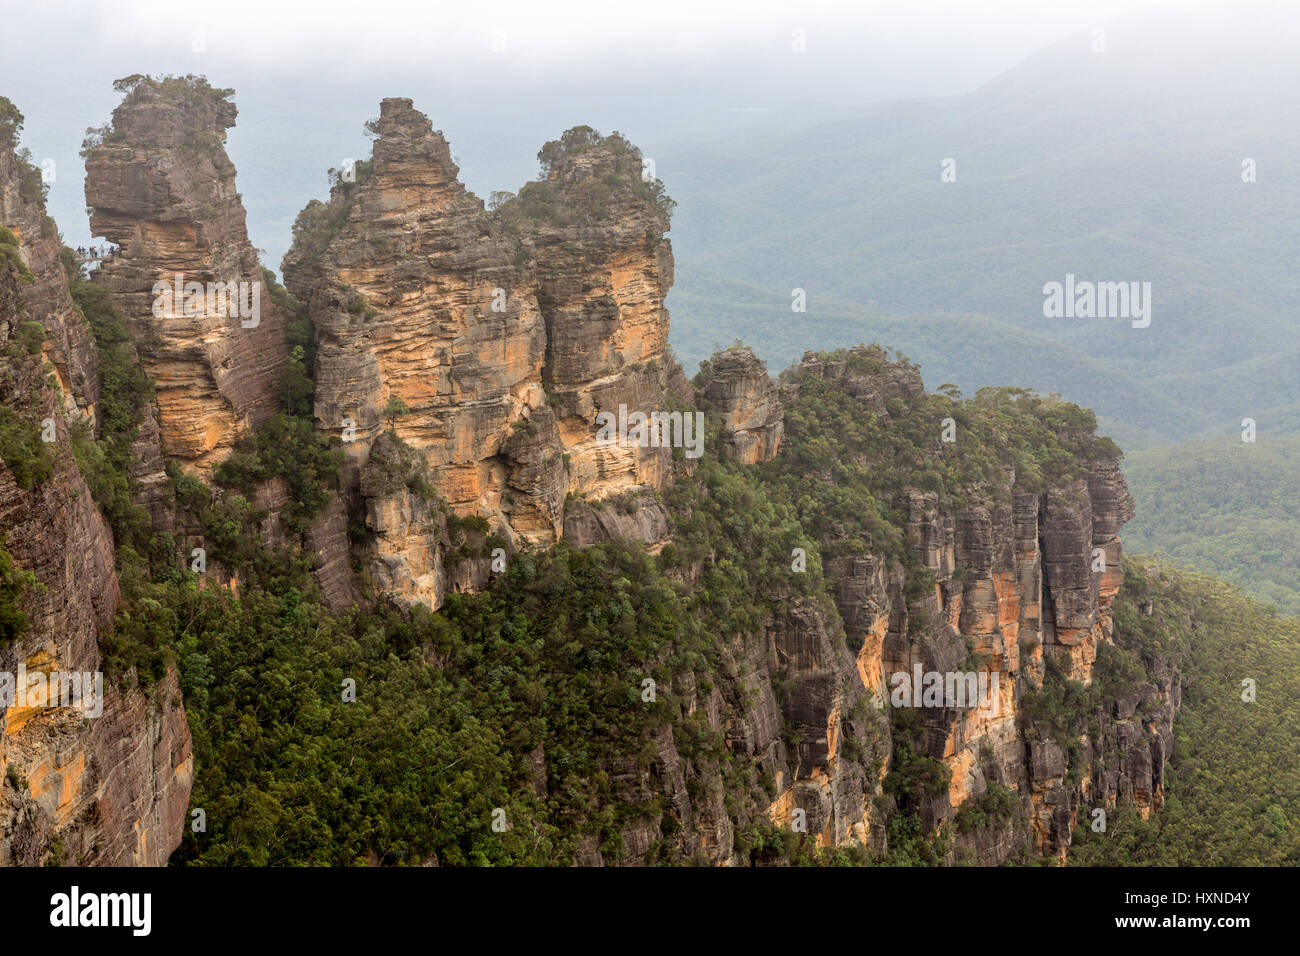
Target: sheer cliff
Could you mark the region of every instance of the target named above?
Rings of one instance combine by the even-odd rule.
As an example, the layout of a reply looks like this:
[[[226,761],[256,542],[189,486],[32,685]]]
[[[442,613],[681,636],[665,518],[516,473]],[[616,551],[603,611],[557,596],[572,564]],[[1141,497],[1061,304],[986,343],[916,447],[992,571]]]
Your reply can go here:
[[[245,213],[223,144],[237,114],[228,90],[214,90],[201,80],[130,77],[116,85],[127,94],[107,127],[91,133],[86,143],[86,198],[93,234],[104,236],[117,246],[120,254],[99,266],[95,277],[125,316],[142,361],[156,386],[157,423],[165,457],[203,474],[225,457],[238,439],[269,419],[281,406],[281,382],[287,359],[286,316],[265,291],[261,267],[246,232]]]
[[[42,172],[18,156],[13,143],[0,136],[0,220],[16,239],[25,265],[31,275],[21,290],[21,298],[30,315],[45,326],[44,355],[59,378],[60,392],[70,414],[93,421],[101,387],[92,331],[71,301],[66,273],[61,260],[62,247],[55,224],[44,212]]]
[[[133,671],[108,674],[100,642],[107,637],[120,600],[112,534],[79,467],[72,443],[94,427],[101,382],[99,355],[88,322],[71,298],[56,233],[44,213],[39,176],[6,145],[0,142],[0,390],[4,403],[0,421],[0,704],[0,864],[163,865],[179,843],[192,780],[191,740],[174,667],[166,668],[159,683],[144,687]],[[70,674],[81,676],[80,707],[54,690]],[[104,682],[97,694],[92,687],[95,674]]]
[[[362,497],[373,539],[371,573],[399,600],[439,606],[454,572],[444,567],[437,512],[416,506],[404,492],[394,499],[363,478],[376,439],[387,430],[429,466],[432,485],[453,515],[482,517],[510,549],[553,544],[564,534],[567,496],[595,501],[661,487],[669,476],[670,446],[599,441],[599,413],[662,411],[672,366],[667,354],[668,315],[663,302],[673,275],[666,206],[654,185],[643,182],[640,154],[620,136],[603,137],[586,128],[571,131],[541,152],[546,177],[489,209],[461,184],[446,141],[408,99],[385,99],[370,131],[376,136],[372,158],[337,174],[329,203],[312,202],[299,216],[284,272],[289,289],[306,304],[317,333],[315,418],[324,433],[339,436],[352,470],[344,479]],[[600,509],[586,508],[587,531],[600,527]],[[655,505],[641,527],[653,535]],[[471,569],[460,580],[482,578]]]
[[[1094,437],[1091,416],[1078,408],[1012,390],[987,390],[969,402],[926,393],[913,365],[889,361],[880,349],[859,348],[828,356],[811,354],[782,377],[788,446],[772,472],[778,493],[800,511],[806,529],[818,536],[825,570],[863,689],[876,707],[895,707],[890,774],[883,789],[899,808],[916,813],[927,831],[944,827],[964,805],[1013,792],[1036,850],[1062,856],[1083,808],[1113,808],[1120,797],[1146,811],[1159,807],[1178,691],[1178,671],[1167,661],[1155,661],[1145,692],[1164,702],[1159,718],[1143,722],[1128,706],[1088,715],[1088,730],[1044,720],[1065,687],[1090,687],[1115,644],[1112,605],[1121,582],[1120,528],[1134,513],[1112,444]],[[946,698],[920,706],[913,698],[916,673],[974,675],[986,689],[978,706],[955,707]],[[1016,838],[985,845],[973,836],[983,862],[997,861],[1016,847]],[[807,814],[832,826],[843,811],[822,794]],[[830,740],[837,736],[833,708],[824,706],[809,729]],[[854,506],[812,489],[819,485],[846,490]],[[921,779],[903,783],[908,763]]]

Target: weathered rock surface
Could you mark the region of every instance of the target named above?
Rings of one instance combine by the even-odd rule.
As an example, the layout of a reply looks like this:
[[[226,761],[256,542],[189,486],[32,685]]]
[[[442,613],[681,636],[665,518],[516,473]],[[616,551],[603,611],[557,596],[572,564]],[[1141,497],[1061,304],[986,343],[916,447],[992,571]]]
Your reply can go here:
[[[162,865],[180,842],[192,777],[190,735],[174,670],[149,695],[137,688],[132,674],[107,685],[101,716],[86,718],[70,708],[13,700],[0,707],[0,864],[37,865],[52,859],[64,863]],[[60,391],[47,386],[38,358],[9,353],[1,357],[0,389],[6,406],[37,431],[42,421],[54,420],[56,440],[48,445],[52,464],[49,476],[22,488],[8,463],[0,461],[0,538],[17,571],[30,575],[35,586],[23,587],[18,601],[29,622],[16,639],[0,646],[0,672],[17,675],[20,665],[29,673],[94,673],[104,669],[98,640],[111,624],[121,594],[114,568],[112,537],[77,467],[68,438],[68,421],[94,403],[69,405]],[[20,304],[13,270],[0,267],[0,347],[10,346],[20,318],[45,322],[47,330],[76,320],[64,312],[56,281],[50,281],[35,299]],[[84,353],[84,367],[95,367],[94,350]],[[48,319],[38,311],[43,302],[57,311]]]
[[[371,574],[376,588],[402,605],[422,603],[435,608],[441,606],[446,589],[442,555],[446,537],[443,515],[427,493],[422,493],[417,483],[424,470],[414,450],[403,445],[389,432],[377,438],[361,470],[360,491],[366,503],[366,525],[373,534]]]
[[[384,100],[372,160],[357,167],[356,180],[335,186],[328,208],[318,203],[300,216],[297,240],[283,267],[289,288],[308,304],[318,333],[316,415],[320,429],[343,436],[346,420],[355,423],[355,438],[344,446],[358,464],[385,426],[429,459],[438,489],[460,513],[500,513],[508,461],[503,449],[524,413],[545,405],[539,377],[545,348],[545,327],[523,270],[517,268],[510,244],[491,230],[483,204],[460,183],[446,141],[407,100]],[[398,399],[407,410],[384,418],[384,409]]]
[[[633,492],[615,499],[596,502],[576,498],[565,510],[564,538],[575,548],[585,548],[604,541],[619,539],[638,541],[652,547],[663,541],[668,533],[668,516],[665,508],[658,496],[650,492]]]
[[[1043,723],[1026,701],[1048,694],[1052,680],[1091,683],[1099,648],[1114,641],[1111,605],[1120,584],[1118,533],[1133,505],[1113,460],[1077,460],[1079,477],[1060,476],[1032,486],[1008,465],[991,484],[968,490],[958,502],[904,486],[898,500],[905,557],[840,549],[835,534],[821,543],[832,602],[778,591],[773,609],[754,632],[718,636],[721,661],[707,685],[690,673],[675,677],[669,689],[681,708],[677,721],[701,722],[759,774],[769,802],[755,807],[733,791],[721,812],[713,807],[720,776],[665,735],[647,742],[658,754],[648,771],[625,770],[646,803],[658,796],[664,811],[624,828],[622,852],[580,847],[578,863],[644,865],[672,846],[678,858],[725,865],[749,860],[737,831],[764,815],[782,829],[799,828],[824,847],[858,844],[879,853],[889,849],[888,822],[896,813],[914,813],[924,831],[951,834],[950,859],[993,865],[1034,853],[1061,858],[1089,808],[1130,800],[1144,812],[1159,806],[1180,688],[1176,665],[1157,661],[1152,680],[1104,703],[1087,725],[1064,730]],[[724,418],[723,448],[740,461],[761,461],[778,438],[781,402],[757,359],[737,348],[715,358],[697,380],[700,404]],[[861,415],[901,421],[925,395],[917,370],[873,348],[858,348],[841,357],[810,355],[782,386],[790,401],[815,377],[837,383],[861,406]],[[580,547],[617,537],[647,540],[659,535],[653,494],[631,494],[601,502],[571,501],[565,511],[565,539]],[[976,697],[964,702],[941,700],[903,712],[893,706],[898,674],[911,679],[917,667],[924,673],[971,674]],[[897,771],[902,783],[887,789],[886,778]],[[669,541],[676,515],[664,514]],[[943,774],[941,787],[922,784]]]
[[[727,455],[745,465],[773,459],[777,454],[784,431],[782,404],[776,386],[768,375],[765,366],[749,348],[732,347],[716,355],[710,362],[700,394],[701,404],[722,414],[724,422],[723,448]]]
[[[548,146],[547,176],[490,212],[460,182],[446,141],[409,99],[385,99],[381,106],[372,158],[339,175],[328,204],[313,202],[300,215],[284,270],[287,285],[308,307],[318,335],[315,413],[318,429],[342,437],[349,462],[344,487],[359,492],[373,538],[368,558],[373,582],[400,603],[421,602],[437,607],[449,584],[437,551],[438,519],[403,496],[372,499],[362,475],[380,437],[388,432],[427,462],[432,486],[457,516],[481,515],[512,549],[553,544],[572,526],[589,539],[620,530],[620,522],[587,511],[577,522],[566,522],[565,501],[570,493],[594,501],[661,486],[669,479],[671,448],[597,441],[600,411],[660,411],[674,366],[666,352],[668,317],[663,303],[673,273],[666,214],[642,180],[639,154],[619,137],[581,136]],[[630,531],[642,539],[663,528],[651,518]],[[458,588],[478,578],[459,573]]]
[[[644,181],[640,154],[616,134],[600,140],[587,128],[579,127],[542,150],[545,179],[528,185],[500,210],[499,218],[508,230],[526,226],[527,248],[536,268],[536,295],[547,328],[545,388],[555,402],[565,451],[569,458],[570,490],[597,500],[638,487],[661,487],[667,479],[672,457],[670,448],[598,443],[594,423],[599,412],[619,413],[620,406],[647,414],[662,409],[671,369],[667,354],[669,320],[664,300],[673,280],[673,253],[666,237],[668,213]]]
[[[87,152],[86,196],[92,231],[119,245],[121,255],[100,265],[94,276],[124,315],[144,366],[157,386],[157,422],[164,456],[202,474],[228,454],[235,441],[279,410],[282,378],[287,359],[286,317],[267,294],[258,257],[247,236],[244,209],[235,185],[235,170],[224,150],[226,130],[235,124],[236,107],[226,99],[230,91],[213,90],[203,81],[140,79],[114,112],[112,125]],[[180,282],[181,297],[169,293]]]
[[[1101,739],[1088,742],[1074,767],[1068,767],[1061,745],[1027,722],[1020,701],[1044,685],[1045,666],[1052,664],[1067,679],[1090,684],[1098,646],[1114,642],[1111,606],[1121,581],[1119,528],[1133,515],[1132,501],[1114,461],[1082,461],[1083,478],[1052,483],[1042,492],[1025,492],[1008,471],[1000,488],[990,488],[958,509],[940,508],[934,493],[908,493],[905,544],[927,576],[928,588],[908,588],[909,573],[877,554],[832,558],[826,568],[856,660],[857,681],[870,697],[881,699],[893,674],[976,670],[999,679],[988,708],[921,707],[923,752],[946,766],[952,777],[946,792],[915,807],[928,829],[949,826],[957,809],[994,783],[1017,791],[1022,808],[1013,832],[959,834],[957,846],[986,864],[1004,861],[1029,840],[1040,853],[1063,856],[1082,806],[1113,806],[1121,795],[1143,807],[1158,806],[1178,695],[1178,669],[1165,662],[1159,686],[1149,685],[1152,719],[1146,725],[1123,712],[1102,721]],[[912,402],[924,395],[913,367],[889,362],[878,349],[850,349],[851,361],[808,355],[788,387],[794,394],[808,374],[840,380],[867,412],[888,417],[891,401]],[[780,818],[790,807],[778,801],[773,813]]]
[[[94,341],[89,325],[70,298],[67,276],[60,258],[61,245],[54,222],[47,216],[40,195],[32,192],[34,170],[24,173],[13,150],[0,147],[0,222],[18,238],[22,257],[33,278],[32,283],[23,285],[20,291],[21,307],[34,320],[42,322],[47,333],[42,351],[56,373],[67,410],[93,422],[100,389],[100,371]]]

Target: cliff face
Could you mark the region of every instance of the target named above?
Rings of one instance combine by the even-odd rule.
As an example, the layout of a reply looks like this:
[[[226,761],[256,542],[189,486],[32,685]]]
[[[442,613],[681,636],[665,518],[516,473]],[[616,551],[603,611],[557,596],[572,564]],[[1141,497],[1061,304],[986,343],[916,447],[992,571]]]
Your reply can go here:
[[[565,500],[569,492],[595,501],[664,484],[672,449],[598,440],[600,411],[660,411],[668,382],[666,290],[671,282],[671,252],[663,235],[668,221],[641,180],[639,155],[621,139],[583,135],[581,150],[555,147],[547,178],[491,212],[461,184],[446,141],[408,99],[385,99],[376,123],[373,156],[338,178],[328,204],[311,203],[300,216],[284,270],[287,286],[308,305],[318,338],[315,411],[318,428],[341,438],[351,464],[344,483],[360,496],[371,533],[370,574],[395,599],[438,606],[448,584],[437,549],[438,517],[407,498],[371,495],[364,474],[377,438],[387,430],[427,462],[431,483],[456,516],[482,516],[510,547],[553,544],[566,532]],[[582,526],[599,535],[599,517]]]
[[[21,286],[19,292],[21,307],[45,326],[44,355],[57,375],[67,411],[93,422],[100,389],[100,377],[93,336],[88,325],[70,299],[67,276],[60,259],[61,245],[56,227],[47,214],[38,191],[39,177],[35,169],[21,168],[18,158],[12,149],[0,146],[0,220],[17,238],[22,257],[32,275],[32,282]]]
[[[342,438],[346,452],[357,467],[364,463],[375,440],[387,426],[428,461],[436,488],[458,513],[492,515],[505,530],[516,513],[522,538],[546,544],[557,536],[563,492],[558,452],[538,461],[522,461],[511,439],[517,425],[540,427],[539,445],[555,429],[539,382],[546,332],[535,298],[507,243],[490,228],[482,203],[460,184],[445,140],[407,100],[388,99],[382,105],[373,158],[356,169],[356,181],[336,185],[329,207],[316,204],[301,216],[295,246],[283,266],[288,287],[307,303],[318,334],[316,409],[318,428]]]
[[[16,675],[103,671],[99,642],[117,610],[120,592],[114,566],[112,537],[73,458],[68,423],[93,408],[96,356],[93,344],[51,349],[49,341],[79,342],[85,326],[42,243],[22,246],[33,251],[32,282],[20,286],[15,269],[0,262],[0,389],[9,416],[5,429],[30,430],[30,442],[10,442],[11,458],[0,462],[0,544],[23,582],[14,596],[27,624],[7,640],[0,639],[0,674]],[[162,865],[180,841],[192,776],[190,737],[174,668],[150,695],[136,688],[132,674],[106,685],[101,716],[85,718],[69,707],[47,706],[41,698],[19,701],[13,683],[5,688],[13,696],[0,705],[0,864],[37,865],[52,859],[63,863]],[[19,323],[38,321],[47,331],[43,357],[38,339],[25,346]],[[12,155],[0,151],[0,194],[11,194]],[[59,369],[59,358],[69,363],[48,386],[42,359]],[[44,421],[54,423],[53,442],[38,439]],[[20,229],[30,225],[30,217],[12,221]]]
[[[667,238],[668,212],[651,185],[643,182],[641,156],[616,134],[601,141],[587,128],[576,128],[541,151],[546,179],[528,185],[499,211],[506,229],[525,233],[536,271],[536,294],[547,328],[545,387],[555,404],[564,450],[569,457],[569,489],[594,501],[644,486],[659,487],[666,481],[672,457],[670,447],[600,443],[594,423],[601,412],[648,413],[662,409],[671,366],[666,355],[669,323],[664,301],[673,280],[673,255]]]
[[[92,231],[119,245],[121,255],[99,266],[95,276],[125,316],[142,361],[157,388],[157,422],[163,455],[203,474],[224,457],[239,437],[273,415],[279,409],[281,381],[287,358],[284,315],[267,294],[257,256],[246,234],[245,212],[235,186],[235,171],[224,150],[225,130],[234,125],[236,109],[226,98],[230,91],[212,90],[203,81],[140,79],[113,114],[113,123],[88,142],[86,192]]]
[[[1044,706],[1024,707],[1028,694],[1038,701],[1054,691],[1044,686],[1050,666],[1066,681],[1092,685],[1099,646],[1114,644],[1111,605],[1120,584],[1121,547],[1117,531],[1133,514],[1133,505],[1115,461],[1100,457],[1080,460],[1081,478],[1049,478],[1043,490],[1029,491],[1013,469],[969,495],[962,506],[941,506],[933,492],[905,491],[904,543],[915,569],[908,570],[884,553],[855,553],[829,558],[826,569],[851,647],[856,648],[855,677],[877,706],[888,708],[895,674],[983,672],[990,692],[986,707],[920,707],[921,726],[912,747],[946,767],[951,779],[943,792],[928,794],[914,806],[928,830],[948,826],[965,801],[985,796],[991,783],[1016,791],[1038,852],[1063,856],[1073,825],[1087,822],[1086,808],[1112,807],[1121,795],[1148,809],[1162,800],[1163,769],[1178,692],[1176,668],[1165,667],[1162,678],[1140,693],[1164,702],[1155,721],[1135,720],[1133,702],[1111,701],[1097,716],[1098,737],[1077,739],[1041,718]],[[883,354],[857,349],[845,361],[809,355],[791,378],[791,397],[812,377],[838,382],[865,415],[898,416],[924,395],[919,376],[910,366],[882,363]],[[1021,839],[976,834],[956,841],[984,862],[1000,862],[1016,849]],[[837,815],[836,802],[822,798],[813,803],[817,815]],[[788,813],[788,805],[805,805],[797,793],[778,802],[777,815]],[[865,372],[854,356],[875,358],[874,371]],[[812,760],[813,777],[829,762]],[[832,719],[824,730],[830,739],[837,733]],[[822,542],[834,554],[834,538]]]
[[[777,389],[763,364],[750,349],[734,346],[714,356],[706,375],[706,384],[699,397],[703,406],[719,412],[723,416],[724,453],[743,464],[752,464],[773,459],[777,454],[784,431],[783,408]]]
[[[1120,527],[1132,516],[1132,501],[1107,447],[1044,405],[1031,415],[978,403],[961,429],[986,415],[992,430],[967,436],[998,460],[982,478],[963,480],[942,464],[972,455],[972,448],[939,443],[941,419],[915,368],[867,347],[827,356],[810,354],[784,377],[779,397],[752,355],[739,347],[713,358],[696,383],[702,403],[724,419],[716,450],[744,462],[769,447],[783,406],[796,414],[795,462],[759,481],[773,500],[789,503],[828,483],[851,495],[862,474],[888,509],[898,542],[888,548],[857,543],[863,533],[880,545],[891,536],[885,527],[823,515],[824,503],[803,514],[804,530],[816,530],[830,601],[774,577],[763,587],[773,606],[756,629],[719,637],[720,663],[707,674],[679,676],[672,686],[684,725],[696,720],[721,735],[729,752],[752,763],[767,785],[747,792],[757,806],[719,779],[721,771],[681,752],[682,734],[649,740],[659,754],[644,785],[670,807],[658,823],[639,823],[623,831],[623,853],[615,858],[591,848],[578,862],[637,864],[667,840],[691,858],[722,864],[752,860],[736,825],[765,815],[781,830],[807,833],[821,847],[863,846],[878,854],[893,851],[888,824],[899,813],[914,816],[921,833],[934,836],[932,861],[998,864],[1030,853],[1063,859],[1075,829],[1127,800],[1144,813],[1159,807],[1181,687],[1177,664],[1155,655],[1140,678],[1118,678],[1117,643],[1133,647],[1134,635],[1116,635],[1111,611],[1120,583]],[[1047,421],[1073,455],[1057,459],[1058,474],[1039,476],[1031,462],[1015,463],[1016,431]],[[916,671],[922,674],[970,675],[971,699],[913,697]],[[691,513],[711,509],[709,490],[697,489],[669,510],[670,543],[695,524]],[[862,444],[826,448],[823,429],[841,430],[851,421],[874,422]],[[738,557],[715,546],[685,576],[686,587],[708,589],[703,567]],[[773,560],[756,541],[740,550],[755,564]],[[920,489],[942,475],[943,493]]]

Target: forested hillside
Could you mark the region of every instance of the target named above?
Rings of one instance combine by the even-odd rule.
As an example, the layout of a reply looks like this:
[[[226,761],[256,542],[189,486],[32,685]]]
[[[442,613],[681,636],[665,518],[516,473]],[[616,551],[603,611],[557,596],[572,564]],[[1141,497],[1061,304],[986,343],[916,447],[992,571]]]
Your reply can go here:
[[[1182,704],[1175,726],[1175,742],[1163,810],[1145,820],[1130,807],[1109,818],[1105,834],[1079,827],[1069,858],[1071,865],[1229,866],[1296,865],[1300,862],[1300,771],[1294,758],[1294,728],[1300,725],[1300,618],[1282,616],[1211,576],[1178,571],[1156,562],[1140,562],[1129,568],[1116,611],[1116,628],[1164,632],[1190,649],[1184,666]]]
[[[1296,475],[1300,460],[1300,435],[1276,433],[1271,426],[1252,442],[1242,442],[1239,431],[1218,439],[1149,448],[1126,455],[1125,470],[1137,501],[1137,516],[1126,530],[1126,541],[1136,553],[1162,552],[1177,564],[1198,568],[1220,579],[1239,584],[1246,592],[1291,614],[1300,613],[1300,497],[1297,493]]]

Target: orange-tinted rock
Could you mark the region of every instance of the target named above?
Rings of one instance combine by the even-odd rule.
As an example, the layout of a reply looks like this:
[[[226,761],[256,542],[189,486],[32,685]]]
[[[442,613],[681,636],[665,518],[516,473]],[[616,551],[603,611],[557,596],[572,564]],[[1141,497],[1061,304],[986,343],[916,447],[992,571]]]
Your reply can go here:
[[[1121,583],[1119,529],[1132,515],[1132,503],[1118,468],[1108,459],[1078,461],[1083,478],[1050,481],[1044,491],[1026,491],[1009,470],[997,486],[975,490],[960,507],[942,506],[936,493],[903,489],[898,496],[907,518],[903,539],[916,564],[927,571],[929,586],[908,588],[909,571],[892,571],[882,555],[856,554],[827,560],[826,569],[856,659],[855,678],[870,695],[880,698],[882,683],[919,665],[924,672],[961,673],[973,667],[998,683],[989,708],[922,708],[920,744],[925,754],[945,765],[952,776],[945,791],[914,807],[928,830],[951,825],[956,810],[996,782],[1017,794],[1026,835],[980,831],[957,838],[984,863],[1001,862],[1027,840],[1044,855],[1061,857],[1086,809],[1130,798],[1142,810],[1159,802],[1178,694],[1178,670],[1165,664],[1159,683],[1143,685],[1160,718],[1143,727],[1131,708],[1100,717],[1098,740],[1083,740],[1068,783],[1066,751],[1039,726],[1023,727],[1022,700],[1043,686],[1047,665],[1057,666],[1066,678],[1090,683],[1099,645],[1113,642],[1111,603]],[[809,374],[838,382],[862,405],[862,414],[891,418],[924,395],[913,367],[888,361],[880,350],[860,347],[837,356],[808,355],[794,372],[783,377],[784,394],[795,398]],[[786,809],[796,791],[790,790],[777,803]]]
[[[385,99],[381,106],[372,158],[337,179],[327,204],[313,202],[300,215],[284,270],[287,285],[308,305],[318,336],[315,413],[319,429],[342,437],[349,462],[344,485],[361,490],[371,530],[379,532],[377,581],[402,585],[397,597],[437,605],[447,587],[445,565],[427,554],[440,535],[435,518],[410,512],[402,501],[373,502],[357,482],[378,439],[388,429],[428,465],[431,485],[457,515],[481,515],[512,547],[552,545],[565,532],[565,498],[570,492],[594,501],[664,485],[668,477],[672,449],[597,441],[600,411],[661,410],[673,366],[666,353],[668,315],[662,303],[672,276],[666,213],[640,178],[640,155],[619,137],[589,136],[577,150],[571,138],[547,146],[548,176],[490,212],[460,182],[446,141],[409,99]]]
[[[235,441],[279,410],[282,378],[288,355],[285,314],[269,299],[256,251],[247,237],[244,209],[235,185],[235,171],[222,145],[237,113],[226,91],[211,90],[203,80],[140,80],[114,112],[111,128],[87,154],[86,200],[91,211],[91,231],[119,245],[122,255],[100,265],[94,277],[124,314],[144,366],[156,384],[157,423],[164,455],[203,474],[227,455]],[[172,287],[179,281],[183,296],[165,298],[154,284]]]
[[[100,715],[90,717],[43,699],[20,701],[16,697],[0,706],[0,864],[38,865],[55,858],[65,863],[162,865],[180,842],[192,777],[190,734],[173,669],[151,695],[138,689],[131,674],[106,686]],[[28,623],[16,639],[0,645],[0,671],[16,679],[21,668],[29,673],[94,674],[103,670],[99,641],[110,625],[120,600],[112,537],[77,466],[64,416],[77,417],[94,403],[67,403],[68,393],[48,385],[38,358],[7,347],[1,357],[0,395],[6,407],[35,430],[52,419],[55,439],[49,446],[50,475],[22,487],[9,463],[0,460],[0,540],[18,572],[30,575],[36,586],[24,587],[17,599]],[[14,267],[0,264],[0,346],[10,346],[21,318],[42,322],[48,331],[76,321],[64,311],[66,288],[50,278],[35,299],[20,304]],[[15,167],[0,161],[0,175]],[[10,185],[0,178],[0,194]],[[84,360],[94,365],[93,351]]]

